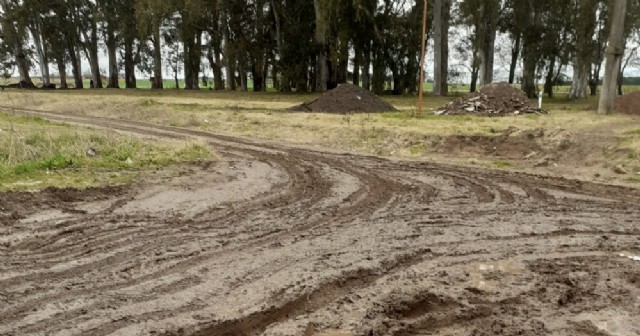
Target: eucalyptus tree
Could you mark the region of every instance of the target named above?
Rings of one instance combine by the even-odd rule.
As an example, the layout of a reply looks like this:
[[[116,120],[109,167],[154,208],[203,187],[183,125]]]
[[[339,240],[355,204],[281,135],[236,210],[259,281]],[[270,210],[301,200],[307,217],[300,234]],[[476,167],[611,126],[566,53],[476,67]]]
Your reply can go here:
[[[462,23],[473,27],[472,46],[474,52],[472,68],[477,68],[479,72],[478,79],[480,85],[493,83],[495,41],[498,28],[498,20],[501,4],[501,0],[464,0],[460,2],[459,11],[459,19]],[[472,80],[471,86],[473,91],[476,83]]]
[[[434,7],[434,77],[433,96],[446,96],[448,93],[448,61],[449,57],[448,46],[448,37],[450,18],[451,0],[435,0]]]
[[[611,27],[608,39],[608,45],[606,51],[606,57],[605,74],[598,109],[598,114],[607,114],[613,112],[615,95],[617,86],[617,78],[619,74],[620,64],[624,51],[623,45],[624,41],[625,20],[626,16],[627,0],[612,0],[612,8]]]
[[[598,5],[602,0],[573,0],[569,2],[574,14],[571,17],[573,40],[574,38],[573,76],[572,85],[569,94],[569,99],[587,98],[588,94],[588,84],[591,71],[592,61],[597,42],[594,40],[597,24],[596,20],[597,16]]]
[[[165,24],[170,18],[175,10],[174,3],[170,1],[142,0],[136,0],[135,5],[136,22],[138,28],[139,38],[144,40],[149,39],[152,44],[151,53],[153,68],[153,75],[151,85],[152,89],[163,89],[163,77],[162,72],[163,68],[162,59],[162,45],[161,30]]]
[[[31,66],[30,51],[28,47],[28,22],[26,19],[29,14],[29,10],[22,4],[20,0],[0,0],[0,24],[2,32],[2,39],[9,52],[13,55],[15,59],[14,63],[18,70],[21,85],[30,86],[34,86],[31,78],[29,72]]]

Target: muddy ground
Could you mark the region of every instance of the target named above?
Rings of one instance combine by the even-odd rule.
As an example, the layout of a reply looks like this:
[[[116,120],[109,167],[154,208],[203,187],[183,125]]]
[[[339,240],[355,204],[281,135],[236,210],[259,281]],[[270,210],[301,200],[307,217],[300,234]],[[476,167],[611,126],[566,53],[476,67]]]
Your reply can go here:
[[[427,163],[395,161],[299,148],[127,121],[23,111],[54,120],[109,128],[146,136],[169,137],[195,136],[207,139],[220,155],[219,162],[191,167],[191,172],[164,185],[148,183],[126,190],[88,190],[85,200],[74,191],[44,192],[29,199],[23,194],[0,194],[0,335],[546,335],[636,335],[640,334],[640,261],[633,258],[640,255],[640,190],[565,179]]]

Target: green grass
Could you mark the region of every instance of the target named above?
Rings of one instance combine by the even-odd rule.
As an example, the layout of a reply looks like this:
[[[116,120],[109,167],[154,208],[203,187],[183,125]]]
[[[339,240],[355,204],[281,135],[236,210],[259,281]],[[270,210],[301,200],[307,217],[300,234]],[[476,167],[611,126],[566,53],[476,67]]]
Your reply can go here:
[[[182,141],[150,141],[109,132],[49,122],[40,118],[22,117],[0,113],[0,189],[10,189],[30,181],[42,187],[51,185],[62,186],[77,186],[82,187],[98,183],[102,179],[107,183],[128,181],[137,173],[169,166],[176,163],[212,159],[212,152],[206,144]],[[91,151],[96,151],[96,155],[87,154]]]
[[[511,168],[516,166],[511,162],[503,160],[495,160],[497,161],[492,161],[491,164],[492,167],[501,168]]]

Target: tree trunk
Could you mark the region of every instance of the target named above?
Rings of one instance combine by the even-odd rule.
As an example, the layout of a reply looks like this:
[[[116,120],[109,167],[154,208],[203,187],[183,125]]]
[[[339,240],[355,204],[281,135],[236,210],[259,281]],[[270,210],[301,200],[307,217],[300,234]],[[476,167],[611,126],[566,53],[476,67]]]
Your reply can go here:
[[[472,69],[471,76],[470,88],[469,92],[476,92],[477,90],[477,85],[479,74],[479,70],[477,69]]]
[[[624,74],[622,70],[620,70],[619,73],[618,78],[617,89],[617,93],[620,97],[621,96],[625,93],[623,93],[623,88]]]
[[[34,86],[29,74],[30,64],[29,66],[29,61],[25,52],[22,45],[21,41],[17,41],[15,44],[15,56],[17,67],[19,72],[20,80],[21,85],[25,85],[29,87],[33,87]]]
[[[212,39],[207,56],[207,58],[210,64],[213,74],[214,90],[223,90],[224,88],[222,74],[220,55],[214,47]]]
[[[591,71],[591,64],[593,56],[593,37],[596,27],[597,0],[583,0],[577,2],[578,9],[576,13],[574,26],[576,39],[576,47],[572,85],[569,94],[569,99],[586,99],[588,96],[587,88],[588,89],[589,76]]]
[[[493,81],[494,63],[494,54],[497,29],[497,23],[499,7],[497,3],[485,1],[481,6],[483,22],[479,33],[482,34],[479,49],[480,62],[479,67],[479,79],[480,85],[491,84]]]
[[[535,76],[537,59],[536,51],[535,47],[530,45],[529,43],[525,43],[523,50],[523,65],[524,67],[523,72],[522,85],[522,89],[529,98],[534,98],[536,94]]]
[[[66,64],[62,55],[56,59],[60,78],[60,89],[68,89],[67,79],[66,70]]]
[[[163,89],[162,61],[161,38],[160,32],[160,28],[161,22],[154,18],[153,33],[153,46],[154,68],[154,76],[152,84],[152,89]]]
[[[46,49],[46,44],[43,43],[42,33],[42,24],[39,18],[36,18],[34,24],[30,27],[31,33],[37,54],[38,54],[39,64],[40,69],[42,78],[43,86],[44,88],[50,84],[50,77],[48,59],[48,53]]]
[[[83,82],[81,70],[80,61],[77,55],[76,51],[74,47],[73,41],[70,41],[68,37],[67,43],[68,49],[68,53],[70,58],[74,80],[75,89],[83,89]]]
[[[357,86],[360,86],[360,71],[362,54],[359,48],[355,48],[355,53],[353,65],[353,68],[352,83]]]
[[[202,31],[195,31],[185,39],[184,44],[185,55],[184,59],[185,77],[185,90],[199,90],[199,79],[201,56],[201,49]]]
[[[598,114],[607,114],[614,112],[615,95],[617,86],[621,60],[624,52],[623,46],[624,28],[627,0],[614,0],[610,34],[608,41],[608,46],[606,50],[606,58],[605,73],[602,90],[599,103]]]
[[[226,85],[225,89],[231,91],[232,91],[236,90],[234,74],[234,65],[232,60],[225,55],[225,59],[226,63],[225,70]]]
[[[549,62],[549,65],[547,74],[545,80],[544,89],[544,93],[548,95],[549,98],[553,98],[553,84],[555,72],[555,65],[556,61],[555,57],[552,57]]]
[[[240,79],[240,83],[241,91],[246,92],[248,91],[248,81],[246,67],[244,60],[240,60],[238,70]]]
[[[348,79],[349,54],[349,45],[348,41],[340,40],[340,52],[338,60],[338,63],[336,67],[337,72],[336,77],[336,84],[346,83]]]
[[[374,48],[373,69],[373,74],[371,82],[372,90],[374,93],[379,95],[384,93],[385,89],[386,75],[386,69],[383,48]]]
[[[119,88],[119,72],[116,55],[117,48],[115,35],[111,22],[107,26],[107,34],[106,43],[108,56],[109,70],[109,76],[107,86],[107,88]]]
[[[317,72],[316,78],[315,91],[326,91],[328,87],[327,82],[328,84],[329,78],[329,68],[327,58],[326,51],[323,46],[317,57],[317,62],[316,66]]]
[[[508,80],[509,84],[513,84],[515,80],[515,72],[517,67],[517,63],[519,58],[521,45],[521,41],[522,35],[518,32],[515,37],[513,43],[513,47],[512,47],[510,67],[509,74],[509,78]]]
[[[135,40],[131,37],[125,37],[124,46],[124,60],[125,82],[125,88],[129,89],[133,89],[137,88],[137,83],[135,75],[135,66],[133,44]]]
[[[434,64],[434,79],[433,96],[446,96],[448,92],[448,36],[450,9],[450,0],[435,0],[434,11],[434,53],[435,57]]]
[[[319,53],[317,57],[317,62],[316,66],[317,72],[315,88],[315,91],[326,91],[328,87],[328,82],[330,78],[329,67],[329,61],[327,49],[327,36],[328,25],[326,15],[327,14],[323,9],[323,0],[314,0],[314,4],[316,27],[316,40],[320,47]]]
[[[88,58],[90,63],[91,73],[93,78],[94,88],[103,88],[102,79],[99,66],[98,51],[98,30],[97,23],[92,19],[91,28],[91,34],[89,42],[89,54],[90,54]]]
[[[570,99],[574,99],[587,98],[589,81],[588,79],[591,68],[591,62],[589,61],[584,62],[584,60],[580,61],[577,60],[573,67],[574,74],[573,75],[572,85],[570,89],[569,96]]]
[[[362,78],[362,87],[367,90],[371,90],[371,77],[370,73],[371,61],[371,52],[368,47],[366,47],[364,53],[363,61]]]

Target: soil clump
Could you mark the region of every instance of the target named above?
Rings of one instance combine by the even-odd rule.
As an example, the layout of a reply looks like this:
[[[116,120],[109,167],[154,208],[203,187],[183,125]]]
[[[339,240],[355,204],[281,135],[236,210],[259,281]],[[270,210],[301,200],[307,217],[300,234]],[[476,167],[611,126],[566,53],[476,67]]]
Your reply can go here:
[[[310,112],[343,113],[355,112],[368,113],[397,111],[392,105],[386,102],[371,92],[357,86],[350,84],[340,84],[338,87],[311,101],[289,108],[288,111],[299,112]]]

